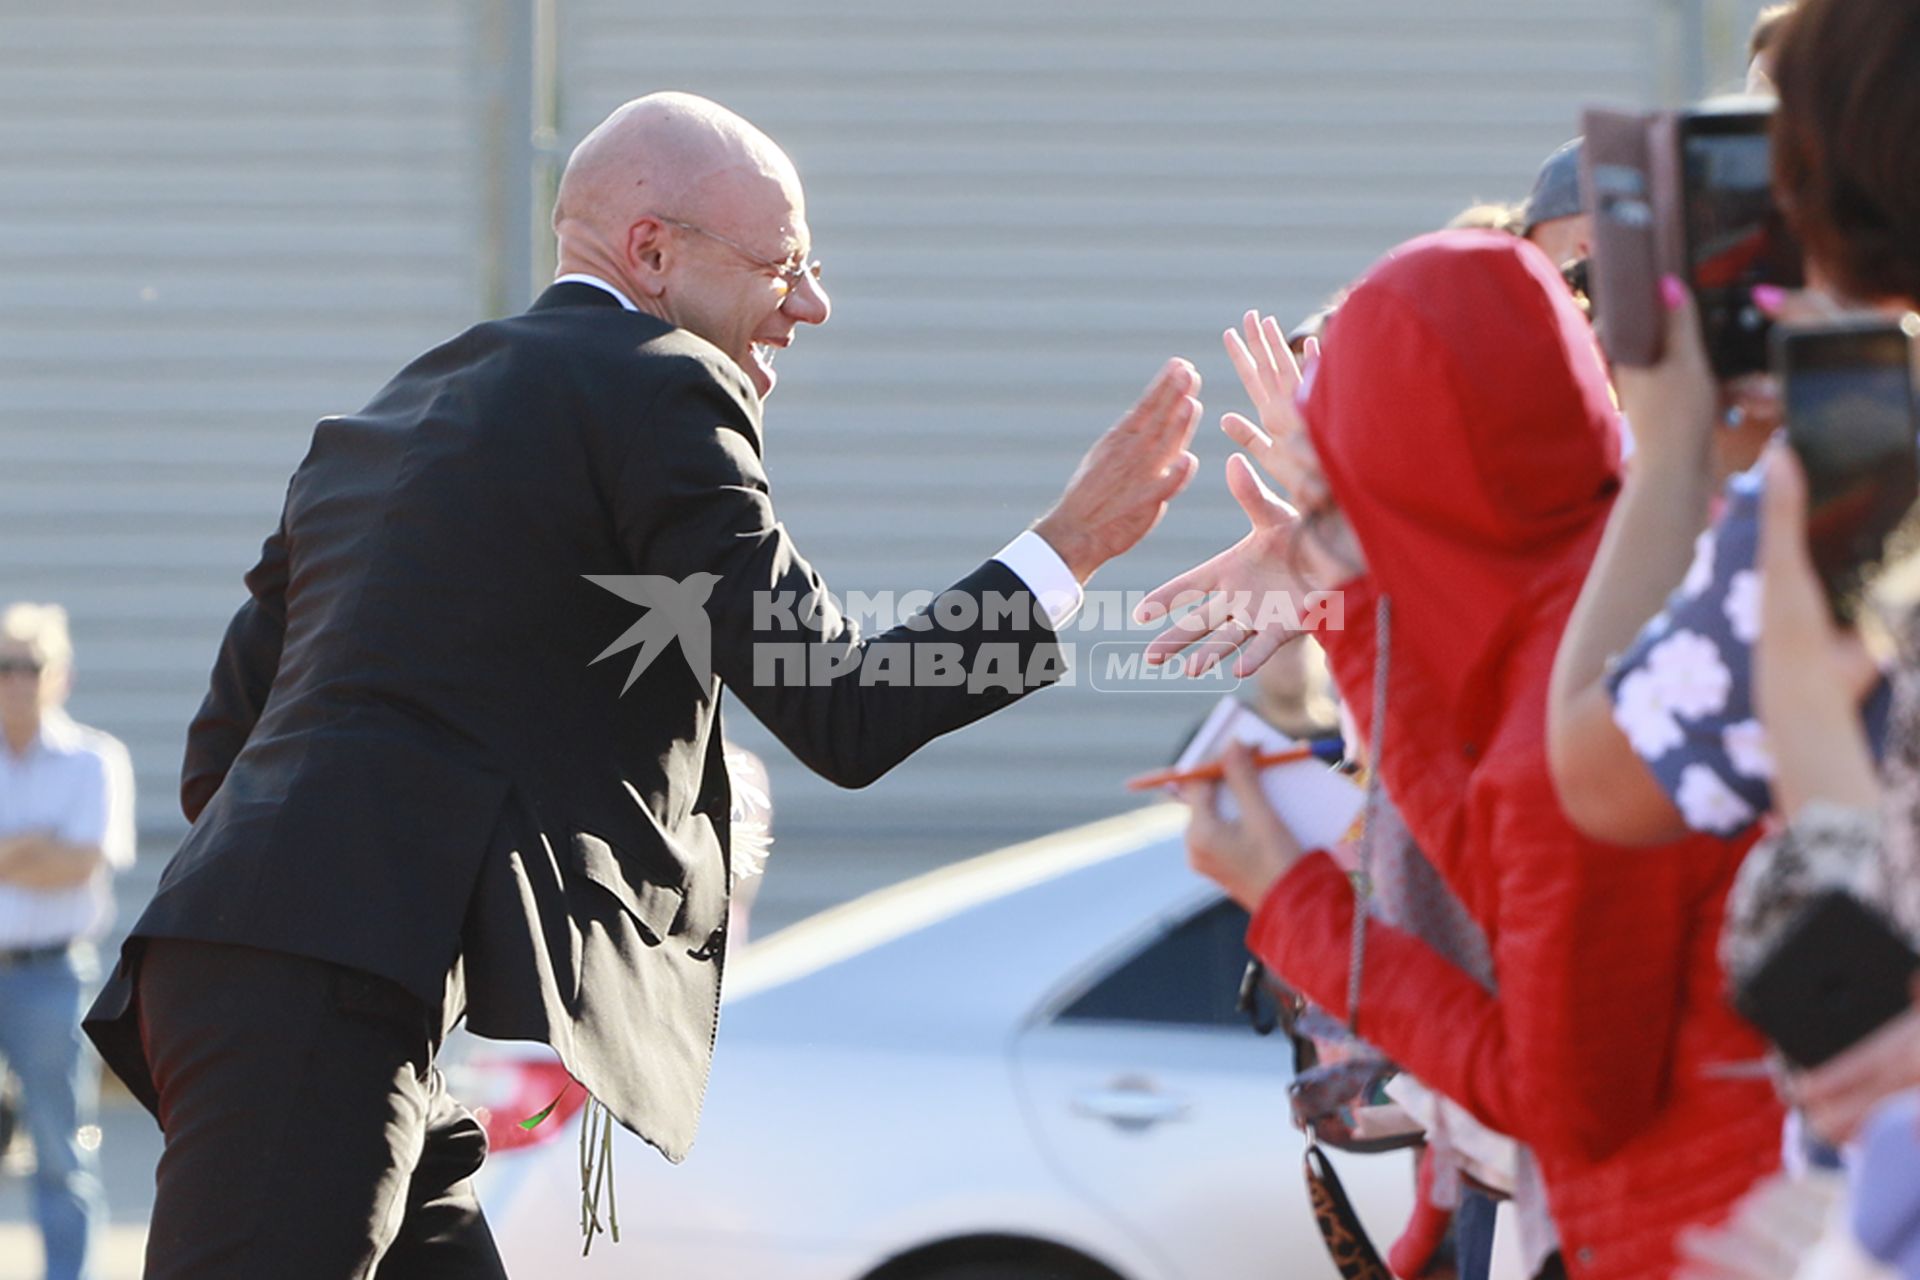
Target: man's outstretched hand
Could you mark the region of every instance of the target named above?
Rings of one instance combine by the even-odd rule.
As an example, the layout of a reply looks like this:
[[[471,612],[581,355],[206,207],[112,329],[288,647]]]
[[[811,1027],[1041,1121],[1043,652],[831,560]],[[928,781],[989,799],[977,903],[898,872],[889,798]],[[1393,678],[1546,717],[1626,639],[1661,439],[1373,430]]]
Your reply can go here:
[[[1099,438],[1082,460],[1055,506],[1033,526],[1083,585],[1103,563],[1131,549],[1159,522],[1169,502],[1188,484],[1197,469],[1197,458],[1187,448],[1201,413],[1199,374],[1188,361],[1175,357],[1159,372],[1135,407]]]

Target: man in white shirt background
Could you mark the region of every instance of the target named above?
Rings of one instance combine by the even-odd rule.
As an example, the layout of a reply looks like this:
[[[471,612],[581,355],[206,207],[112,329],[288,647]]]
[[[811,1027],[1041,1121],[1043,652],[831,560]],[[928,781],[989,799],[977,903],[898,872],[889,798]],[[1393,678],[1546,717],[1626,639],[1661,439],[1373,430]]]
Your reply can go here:
[[[130,864],[134,853],[133,785],[129,754],[117,739],[75,723],[62,709],[70,686],[72,654],[65,611],[55,605],[13,604],[0,613],[0,1054],[20,1082],[24,1120],[36,1151],[32,1207],[45,1244],[47,1280],[79,1280],[88,1275],[89,1244],[102,1223],[104,1205],[92,1149],[80,1131],[93,1123],[98,1083],[97,1064],[78,1027],[84,996],[94,985],[96,963],[89,940],[107,924],[111,912],[110,875]]]

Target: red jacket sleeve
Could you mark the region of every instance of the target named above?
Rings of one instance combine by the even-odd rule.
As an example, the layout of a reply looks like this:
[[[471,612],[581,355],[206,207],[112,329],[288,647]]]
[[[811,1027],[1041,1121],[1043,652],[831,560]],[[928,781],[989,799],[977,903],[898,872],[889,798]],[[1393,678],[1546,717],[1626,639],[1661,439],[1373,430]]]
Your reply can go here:
[[[1592,844],[1568,833],[1543,840],[1538,805],[1511,798],[1484,803],[1470,854],[1497,861],[1494,919],[1482,922],[1493,941],[1498,994],[1491,994],[1421,940],[1373,920],[1367,930],[1358,1032],[1409,1070],[1495,1128],[1537,1148],[1600,1159],[1634,1134],[1660,1106],[1672,1059],[1701,869],[1677,849],[1639,852]],[[1249,947],[1286,980],[1336,1015],[1345,1017],[1354,894],[1349,882],[1327,855],[1315,853],[1290,870],[1264,900],[1249,929]]]
[[[1468,976],[1414,936],[1372,920],[1366,938],[1359,1033],[1435,1089],[1460,1103],[1492,1127],[1524,1140],[1527,1122],[1511,1072],[1500,1069],[1509,1057],[1500,1004]],[[1289,984],[1338,1017],[1347,1018],[1348,967],[1354,898],[1349,880],[1326,853],[1319,851],[1304,858],[1276,883],[1251,920],[1248,947]]]

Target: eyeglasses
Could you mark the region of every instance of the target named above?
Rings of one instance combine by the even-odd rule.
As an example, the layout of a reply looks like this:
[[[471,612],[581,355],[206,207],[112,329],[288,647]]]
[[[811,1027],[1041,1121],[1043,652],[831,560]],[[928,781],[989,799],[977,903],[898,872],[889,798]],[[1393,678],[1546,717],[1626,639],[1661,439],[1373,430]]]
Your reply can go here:
[[[693,223],[653,214],[657,221],[706,237],[732,249],[756,265],[773,273],[779,283],[782,299],[799,287],[805,277],[817,283],[822,279],[822,264],[818,259],[780,260],[762,258],[738,242]]]
[[[0,678],[12,676],[25,676],[38,677],[44,669],[42,662],[29,658],[0,658]]]

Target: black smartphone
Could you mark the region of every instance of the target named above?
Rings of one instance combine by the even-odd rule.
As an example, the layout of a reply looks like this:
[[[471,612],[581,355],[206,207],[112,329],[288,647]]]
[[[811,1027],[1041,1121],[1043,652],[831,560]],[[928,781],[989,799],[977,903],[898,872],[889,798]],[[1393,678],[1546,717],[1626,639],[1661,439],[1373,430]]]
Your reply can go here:
[[[1920,497],[1920,394],[1916,394],[1916,340],[1920,340],[1920,314],[1896,319],[1871,317],[1805,326],[1782,326],[1774,332],[1774,366],[1781,380],[1788,438],[1806,472],[1809,486],[1808,531],[1811,553],[1836,621],[1850,624],[1857,612],[1865,578]]]
[[[1799,286],[1803,280],[1801,250],[1775,204],[1771,190],[1770,108],[1756,107],[1751,99],[1740,99],[1738,106],[1700,107],[1679,114],[1676,123],[1685,267],[1689,285],[1697,300],[1709,360],[1721,379],[1766,369],[1770,321],[1751,296],[1756,285]]]
[[[1802,1068],[1820,1066],[1913,1005],[1912,978],[1920,969],[1920,957],[1879,913],[1837,889],[1812,899],[1796,913],[1760,967],[1737,987],[1734,1006],[1770,1040],[1789,1061]]]

